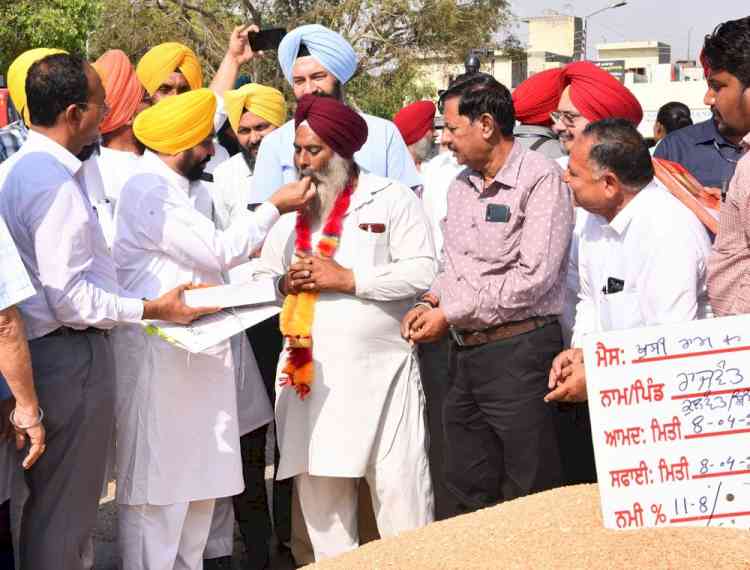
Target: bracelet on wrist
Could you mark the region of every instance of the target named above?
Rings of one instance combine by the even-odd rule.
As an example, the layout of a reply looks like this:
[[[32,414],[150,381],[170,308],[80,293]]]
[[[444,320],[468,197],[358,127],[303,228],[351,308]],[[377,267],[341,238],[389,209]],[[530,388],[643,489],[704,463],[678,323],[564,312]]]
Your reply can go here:
[[[41,424],[44,417],[44,412],[42,408],[38,406],[38,413],[37,417],[34,422],[28,425],[21,425],[17,423],[15,418],[16,408],[15,408],[10,412],[9,419],[10,423],[16,428],[24,431]]]

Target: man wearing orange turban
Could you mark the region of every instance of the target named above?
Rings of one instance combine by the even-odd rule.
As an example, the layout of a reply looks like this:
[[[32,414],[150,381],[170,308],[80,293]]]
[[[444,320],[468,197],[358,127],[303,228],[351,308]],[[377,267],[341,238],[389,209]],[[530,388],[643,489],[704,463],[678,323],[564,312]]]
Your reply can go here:
[[[533,75],[521,83],[512,93],[513,102],[517,120],[520,124],[515,127],[514,135],[521,145],[525,148],[538,151],[548,158],[555,159],[564,155],[556,134],[551,130],[552,122],[550,113],[556,109],[564,86],[562,81],[563,69],[551,69]]]
[[[117,441],[119,538],[123,570],[150,568],[178,568],[197,570],[203,567],[203,556],[216,498],[237,495],[243,487],[236,394],[235,360],[254,399],[253,409],[243,411],[256,426],[268,423],[274,415],[255,365],[246,358],[252,353],[244,338],[223,341],[200,353],[192,354],[139,325],[124,327],[113,335],[117,368]],[[213,224],[210,193],[198,180],[213,151],[213,120],[217,99],[210,89],[201,88],[162,100],[137,116],[132,129],[146,149],[136,171],[123,188],[117,212],[117,237],[112,248],[120,284],[136,298],[151,298],[174,283],[222,284],[228,270],[245,262],[260,245],[280,215],[302,207],[314,196],[309,180],[285,186],[253,212],[246,210],[221,231]]]

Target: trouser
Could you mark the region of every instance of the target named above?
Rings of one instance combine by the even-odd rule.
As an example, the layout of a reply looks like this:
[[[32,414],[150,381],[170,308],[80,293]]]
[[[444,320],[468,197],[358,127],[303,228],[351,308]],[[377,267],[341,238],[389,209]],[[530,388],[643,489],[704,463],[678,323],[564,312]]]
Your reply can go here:
[[[468,512],[561,485],[561,466],[556,427],[558,406],[542,401],[547,392],[548,374],[553,358],[560,352],[562,344],[560,326],[553,323],[525,334],[475,347],[459,347],[454,344],[451,359],[451,383],[444,404],[445,468],[447,485],[456,496],[463,511]]]
[[[269,561],[269,550],[272,531],[265,480],[265,449],[267,426],[263,426],[239,438],[241,450],[245,488],[241,494],[231,497],[217,499],[209,538],[203,558],[210,559],[233,555],[234,529],[235,518],[242,534],[247,557],[247,567],[254,570],[265,568]]]
[[[34,466],[24,474],[29,493],[23,512],[20,535],[20,558],[22,570],[41,570],[54,569],[77,570],[90,567],[90,537],[96,523],[98,503],[105,473],[106,454],[112,433],[114,420],[114,360],[109,338],[100,334],[88,333],[69,336],[48,337],[32,340],[30,346],[35,385],[40,405],[45,412],[46,450]]]
[[[568,485],[595,483],[597,478],[588,404],[584,403],[559,404],[560,411],[559,418],[558,433],[563,472],[563,484]]]
[[[450,337],[446,336],[436,342],[419,345],[419,359],[421,379],[426,399],[427,420],[429,439],[429,446],[428,453],[435,503],[435,520],[442,520],[456,515],[461,512],[457,504],[456,499],[445,483],[444,469],[443,416],[443,405],[450,381],[450,354],[451,344]]]
[[[203,570],[203,555],[211,524],[214,506],[214,499],[209,499],[166,505],[132,505],[118,504],[118,540],[123,570]]]

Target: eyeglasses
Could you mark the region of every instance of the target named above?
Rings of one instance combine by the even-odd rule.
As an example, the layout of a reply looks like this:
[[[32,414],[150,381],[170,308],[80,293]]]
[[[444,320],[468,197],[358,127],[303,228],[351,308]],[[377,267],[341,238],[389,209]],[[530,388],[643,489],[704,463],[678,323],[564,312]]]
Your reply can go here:
[[[106,102],[102,104],[98,104],[91,102],[80,102],[75,105],[84,106],[93,106],[97,107],[101,109],[99,113],[100,117],[106,117],[110,113],[111,109],[109,105]]]
[[[735,159],[731,158],[728,157],[723,154],[720,146],[716,140],[714,140],[713,145],[716,151],[723,160],[731,164],[737,164],[739,161],[739,159]]]
[[[574,113],[567,111],[553,111],[549,113],[550,118],[556,123],[560,123],[561,122],[567,126],[571,127],[575,125],[575,121],[581,117],[582,115],[578,113]]]

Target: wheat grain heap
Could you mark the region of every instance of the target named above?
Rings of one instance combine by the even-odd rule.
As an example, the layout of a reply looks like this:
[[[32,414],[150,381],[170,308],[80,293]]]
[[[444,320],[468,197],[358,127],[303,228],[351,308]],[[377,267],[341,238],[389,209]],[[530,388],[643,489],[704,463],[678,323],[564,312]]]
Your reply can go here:
[[[369,543],[350,553],[306,567],[312,570],[453,569],[565,569],[646,568],[650,569],[684,568],[739,569],[750,568],[750,531],[721,528],[670,528],[633,531],[614,531],[603,529],[597,485],[581,485],[557,489],[522,498],[471,514],[433,524],[425,528],[389,539]]]

